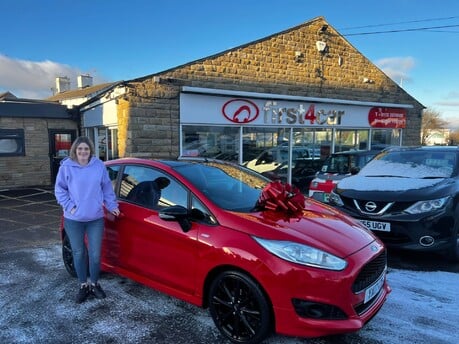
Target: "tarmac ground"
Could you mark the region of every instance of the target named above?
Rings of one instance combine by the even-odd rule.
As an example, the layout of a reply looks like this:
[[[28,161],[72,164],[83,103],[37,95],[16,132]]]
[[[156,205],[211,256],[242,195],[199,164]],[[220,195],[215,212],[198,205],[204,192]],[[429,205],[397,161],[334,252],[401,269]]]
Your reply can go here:
[[[62,210],[55,198],[52,187],[31,187],[29,188],[5,189],[0,191],[0,231],[2,239],[0,242],[0,252],[6,250],[10,251],[16,249],[28,247],[42,246],[48,244],[60,242],[59,231],[59,226]]]
[[[44,344],[64,343],[95,344],[131,344],[170,343],[183,344],[226,343],[215,327],[207,311],[170,297],[125,278],[110,274],[102,274],[101,281],[108,298],[102,300],[91,299],[80,305],[75,305],[74,300],[77,289],[77,281],[67,273],[62,261],[59,227],[62,211],[54,196],[52,187],[31,187],[25,188],[0,190],[0,303],[0,343],[17,344],[39,343]],[[434,329],[427,333],[421,332],[432,319],[427,322],[423,320],[417,327],[407,313],[413,306],[420,307],[420,315],[429,313],[429,303],[422,300],[432,300],[432,290],[423,291],[423,286],[414,281],[413,294],[417,302],[403,308],[399,303],[391,301],[396,295],[395,291],[378,315],[360,332],[345,335],[308,339],[275,335],[266,340],[264,344],[393,344],[415,342],[419,344],[448,343],[457,329],[457,323],[450,323],[457,317],[445,315],[443,319],[435,318]],[[459,271],[459,264],[448,264],[434,255],[418,255],[390,251],[389,269],[394,269],[389,275],[395,284],[398,278],[413,271],[431,271],[435,274],[449,274],[454,279]],[[445,311],[451,312],[451,306],[456,309],[457,300],[450,300],[443,295]],[[394,312],[410,326],[393,325]]]

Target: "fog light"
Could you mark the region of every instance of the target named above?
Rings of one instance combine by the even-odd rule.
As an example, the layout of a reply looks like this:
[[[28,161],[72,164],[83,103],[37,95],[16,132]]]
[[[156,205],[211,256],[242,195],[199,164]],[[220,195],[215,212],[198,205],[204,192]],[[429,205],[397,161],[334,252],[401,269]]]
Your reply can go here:
[[[431,236],[424,236],[420,238],[419,241],[420,244],[425,247],[429,247],[433,245],[435,242],[434,238]]]
[[[339,308],[335,306],[327,304],[320,303],[297,299],[293,299],[292,302],[296,312],[299,316],[307,318],[328,320],[347,319],[346,314]]]

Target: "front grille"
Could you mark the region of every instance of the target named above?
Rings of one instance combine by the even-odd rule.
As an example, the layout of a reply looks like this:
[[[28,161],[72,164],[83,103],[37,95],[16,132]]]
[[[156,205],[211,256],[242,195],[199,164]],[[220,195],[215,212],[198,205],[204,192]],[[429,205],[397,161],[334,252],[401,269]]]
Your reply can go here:
[[[383,210],[388,204],[388,202],[384,202],[370,201],[376,206],[374,210],[370,211],[366,209],[367,200],[355,200],[354,206],[359,212],[364,213],[373,214],[377,214]],[[390,208],[389,206],[389,209],[386,209],[387,212]]]
[[[344,204],[344,207],[354,213],[376,214],[386,207],[390,202],[376,201],[372,201],[376,204],[376,208],[370,212],[365,209],[365,204],[369,201],[373,200],[365,200],[349,198],[349,197],[340,196]],[[415,202],[398,202],[396,201],[384,212],[384,216],[389,214],[394,215],[399,214],[403,212]],[[358,206],[357,208],[356,203]]]
[[[397,233],[397,231],[394,225],[392,225],[392,227],[391,232],[385,232],[379,231],[375,233],[385,244],[390,245],[398,245],[405,244],[411,242],[411,240],[409,236],[405,234],[401,233]]]
[[[363,268],[358,275],[352,287],[352,291],[357,294],[361,292],[375,282],[381,275],[386,268],[387,260],[387,254],[385,249],[380,255],[376,257],[363,267]]]

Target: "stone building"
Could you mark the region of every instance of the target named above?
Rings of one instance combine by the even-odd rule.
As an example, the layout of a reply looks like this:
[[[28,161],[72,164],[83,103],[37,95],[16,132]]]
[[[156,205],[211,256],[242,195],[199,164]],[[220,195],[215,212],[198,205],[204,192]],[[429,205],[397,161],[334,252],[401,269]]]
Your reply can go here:
[[[321,16],[300,25],[255,41],[157,73],[130,80],[95,86],[97,92],[73,103],[72,111],[78,114],[80,133],[90,136],[96,143],[97,154],[103,159],[123,157],[175,158],[181,156],[200,156],[231,160],[243,164],[254,160],[256,165],[264,152],[277,152],[279,163],[286,163],[291,177],[293,159],[324,158],[328,153],[352,149],[368,149],[393,145],[407,145],[420,144],[421,118],[424,106],[405,91],[365,57]],[[74,97],[71,90],[47,99],[69,105],[68,100]]]
[[[18,98],[8,92],[0,96],[0,188],[10,188],[28,186],[48,186],[53,183],[61,160],[68,153],[71,143],[76,137],[78,126],[75,114],[66,107],[57,103],[24,99]]]
[[[123,90],[112,100],[116,102],[118,156],[138,156],[156,158],[167,158],[190,154],[194,155],[221,156],[226,153],[242,163],[263,149],[289,142],[319,149],[324,153],[355,148],[369,149],[373,145],[408,145],[420,143],[421,115],[424,107],[366,58],[321,16],[303,24],[247,44],[158,73],[119,83],[115,87]],[[87,109],[94,110],[95,103],[90,101],[80,108],[83,118],[90,119]],[[225,118],[225,112],[240,111],[239,118]],[[254,113],[258,111],[258,118],[253,120]]]

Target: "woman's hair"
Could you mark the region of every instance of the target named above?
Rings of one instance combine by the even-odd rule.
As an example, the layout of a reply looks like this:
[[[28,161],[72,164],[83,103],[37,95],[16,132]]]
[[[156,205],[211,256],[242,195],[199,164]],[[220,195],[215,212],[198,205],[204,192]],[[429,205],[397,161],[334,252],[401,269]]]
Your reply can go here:
[[[83,136],[79,136],[73,143],[70,149],[70,153],[69,155],[72,160],[77,161],[77,157],[76,152],[77,148],[81,143],[85,143],[89,146],[90,150],[90,157],[94,156],[95,155],[95,151],[94,144],[90,138]]]

